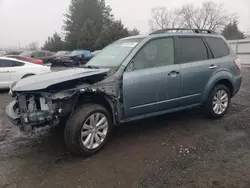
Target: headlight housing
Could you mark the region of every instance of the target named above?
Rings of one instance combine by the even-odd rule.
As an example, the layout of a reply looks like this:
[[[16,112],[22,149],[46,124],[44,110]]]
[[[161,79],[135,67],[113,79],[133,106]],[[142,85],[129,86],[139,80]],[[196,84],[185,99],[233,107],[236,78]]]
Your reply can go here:
[[[67,91],[63,91],[56,93],[53,94],[49,97],[53,100],[57,100],[66,99],[72,97],[76,92],[77,94],[77,91],[73,91],[69,90]]]

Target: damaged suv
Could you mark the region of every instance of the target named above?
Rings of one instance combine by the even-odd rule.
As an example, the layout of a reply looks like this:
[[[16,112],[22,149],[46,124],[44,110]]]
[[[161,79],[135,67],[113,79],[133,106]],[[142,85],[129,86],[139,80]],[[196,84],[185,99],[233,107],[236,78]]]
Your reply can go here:
[[[65,142],[71,151],[83,155],[91,155],[97,152],[105,145],[113,127],[122,123],[199,106],[203,106],[207,115],[214,118],[220,118],[226,113],[229,107],[231,98],[239,91],[242,79],[240,61],[221,35],[208,30],[189,29],[183,33],[184,29],[168,29],[154,32],[147,36],[137,36],[121,39],[109,45],[88,62],[83,68],[74,68],[26,78],[12,85],[10,92],[15,99],[7,107],[6,112],[12,122],[18,125],[23,130],[28,130],[32,128],[46,125],[55,126],[65,122]]]

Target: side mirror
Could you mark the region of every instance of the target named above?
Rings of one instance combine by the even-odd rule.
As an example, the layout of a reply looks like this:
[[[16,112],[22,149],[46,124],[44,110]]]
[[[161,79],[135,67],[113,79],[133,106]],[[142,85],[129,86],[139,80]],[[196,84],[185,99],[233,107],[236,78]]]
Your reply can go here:
[[[134,59],[132,59],[126,69],[126,72],[130,72],[134,70]]]

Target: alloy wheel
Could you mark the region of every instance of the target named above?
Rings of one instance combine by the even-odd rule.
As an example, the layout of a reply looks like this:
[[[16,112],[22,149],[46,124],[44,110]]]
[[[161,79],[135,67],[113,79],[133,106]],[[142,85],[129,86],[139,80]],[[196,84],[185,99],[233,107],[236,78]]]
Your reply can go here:
[[[105,139],[107,135],[108,131],[108,121],[106,116],[102,113],[95,113],[88,117],[88,118],[84,123],[82,127],[81,134],[81,140],[84,146],[88,149],[95,149],[100,146]]]
[[[218,90],[214,96],[213,101],[213,109],[214,113],[215,113],[219,115],[223,114],[226,110],[229,104],[229,98],[228,93],[224,90],[219,90],[219,92]]]

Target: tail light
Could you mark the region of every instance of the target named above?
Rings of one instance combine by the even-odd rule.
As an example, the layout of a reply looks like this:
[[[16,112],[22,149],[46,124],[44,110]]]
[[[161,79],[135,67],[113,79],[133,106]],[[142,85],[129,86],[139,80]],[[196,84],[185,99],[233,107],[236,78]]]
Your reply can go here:
[[[241,61],[238,57],[234,62],[235,62],[236,66],[241,70]]]
[[[43,61],[42,60],[38,60],[38,64],[42,65],[43,63]]]

